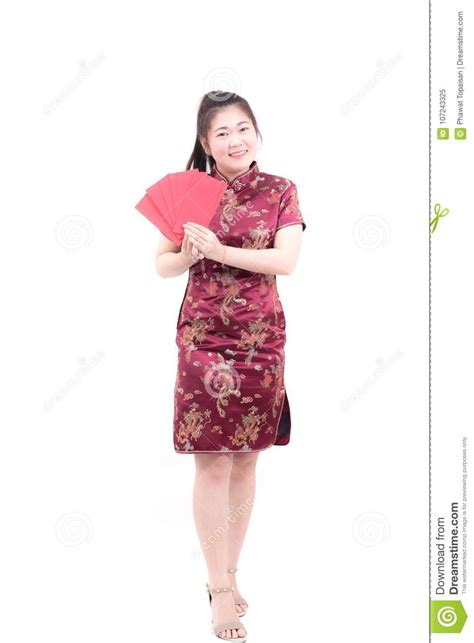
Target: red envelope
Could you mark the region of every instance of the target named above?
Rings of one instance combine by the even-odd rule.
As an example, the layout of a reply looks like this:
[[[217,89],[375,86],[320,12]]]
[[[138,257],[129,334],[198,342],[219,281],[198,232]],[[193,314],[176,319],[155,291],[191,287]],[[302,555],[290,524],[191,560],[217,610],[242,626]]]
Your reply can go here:
[[[182,242],[182,238],[181,238],[173,232],[172,228],[154,204],[150,197],[149,197],[147,193],[135,207],[139,211],[149,219],[155,226],[159,228],[162,233],[176,245],[180,246]]]
[[[191,221],[207,227],[214,215],[227,188],[224,182],[194,168],[195,169],[176,173],[170,173],[146,190],[146,194],[135,207],[138,211],[149,219],[168,238],[176,245],[181,246],[184,235],[183,223]]]

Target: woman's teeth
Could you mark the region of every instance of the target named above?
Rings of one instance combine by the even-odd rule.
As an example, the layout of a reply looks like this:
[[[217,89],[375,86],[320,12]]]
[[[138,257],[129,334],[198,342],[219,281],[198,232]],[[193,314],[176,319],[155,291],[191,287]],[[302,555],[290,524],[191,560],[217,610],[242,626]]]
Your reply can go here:
[[[238,153],[229,154],[231,155],[229,156],[235,156],[235,157],[244,155],[246,152],[246,150]]]

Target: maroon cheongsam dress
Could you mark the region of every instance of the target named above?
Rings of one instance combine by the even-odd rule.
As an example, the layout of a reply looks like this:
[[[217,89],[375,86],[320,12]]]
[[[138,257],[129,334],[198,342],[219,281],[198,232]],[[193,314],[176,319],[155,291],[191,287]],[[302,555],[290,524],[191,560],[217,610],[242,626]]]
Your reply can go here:
[[[176,342],[178,349],[178,361],[174,392],[174,449],[179,453],[250,452],[263,450],[275,445],[289,444],[291,423],[290,408],[284,385],[286,322],[276,283],[276,276],[244,270],[204,258],[190,267],[186,289],[177,322]],[[292,181],[260,171],[254,160],[248,170],[229,183],[213,164],[210,175],[225,182],[227,189],[208,227],[214,232],[222,244],[241,248],[262,249],[272,248],[276,231],[285,226],[300,224],[306,228],[300,211],[296,187]]]

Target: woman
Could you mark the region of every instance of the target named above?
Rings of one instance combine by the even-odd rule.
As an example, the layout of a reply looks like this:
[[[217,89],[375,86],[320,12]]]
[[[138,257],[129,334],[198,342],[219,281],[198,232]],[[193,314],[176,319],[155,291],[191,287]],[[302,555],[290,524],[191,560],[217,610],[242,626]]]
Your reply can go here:
[[[196,469],[193,504],[195,522],[207,566],[214,631],[219,638],[245,641],[246,631],[239,617],[244,615],[248,605],[238,590],[235,572],[253,506],[256,464],[259,452],[272,446],[288,444],[291,424],[290,409],[284,385],[285,318],[276,286],[276,274],[291,274],[297,262],[305,223],[301,217],[295,183],[285,178],[261,172],[255,160],[258,130],[255,117],[247,101],[237,95],[218,91],[205,94],[198,110],[196,143],[186,168],[207,171],[210,163],[210,175],[225,184],[227,189],[208,227],[191,222],[185,225],[185,235],[180,248],[163,236],[156,255],[156,270],[161,277],[177,276],[189,269],[188,282],[177,322],[178,367],[174,392],[174,444],[176,453],[194,453]]]

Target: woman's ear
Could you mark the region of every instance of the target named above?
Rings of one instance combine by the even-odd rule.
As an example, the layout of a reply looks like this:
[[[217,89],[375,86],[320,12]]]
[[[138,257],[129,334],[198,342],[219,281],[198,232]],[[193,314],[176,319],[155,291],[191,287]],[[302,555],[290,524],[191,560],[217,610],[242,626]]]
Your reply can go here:
[[[201,145],[208,156],[210,156],[210,150],[204,138],[200,136],[199,138]]]

